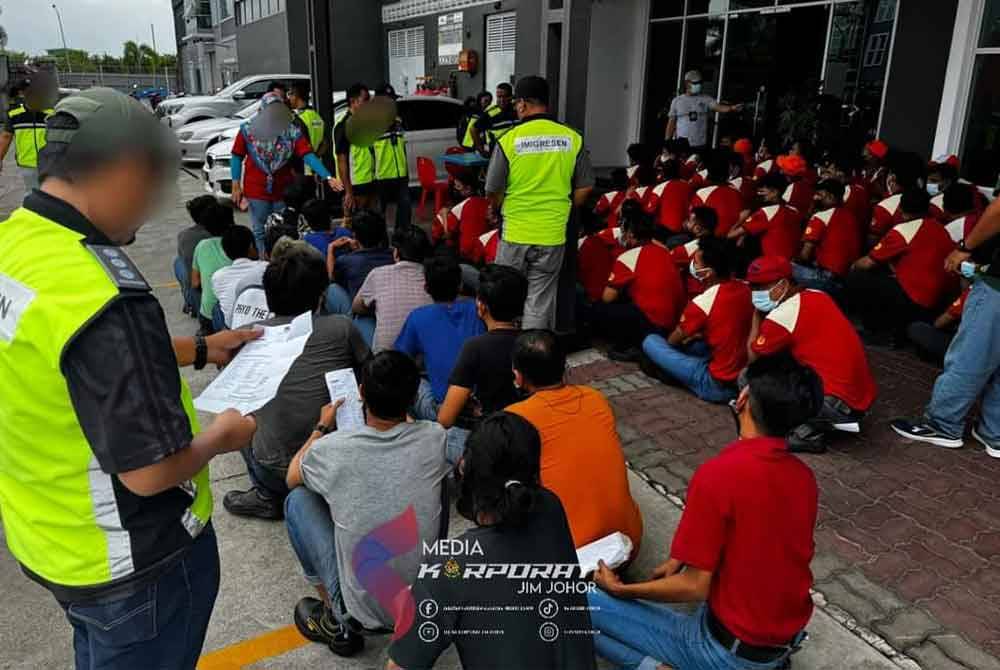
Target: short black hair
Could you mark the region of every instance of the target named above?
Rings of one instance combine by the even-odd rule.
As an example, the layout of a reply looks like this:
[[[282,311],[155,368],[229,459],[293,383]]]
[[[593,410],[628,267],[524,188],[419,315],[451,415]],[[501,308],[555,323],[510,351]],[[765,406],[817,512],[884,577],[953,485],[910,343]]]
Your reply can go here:
[[[566,354],[556,335],[552,331],[538,329],[524,331],[515,342],[512,359],[514,369],[520,372],[527,382],[537,387],[545,387],[560,384],[564,380],[566,365]]]
[[[795,428],[816,416],[822,407],[824,400],[823,387],[819,377],[813,369],[798,362],[786,351],[776,354],[759,358],[748,366],[746,376],[749,392],[750,410],[757,427],[769,436],[783,438]]]
[[[456,509],[464,517],[478,524],[480,513],[492,520],[492,524],[501,527],[519,527],[530,521],[538,509],[541,494],[540,479],[540,461],[541,439],[537,430],[529,421],[518,415],[506,412],[497,412],[483,420],[468,437],[463,457],[455,471],[459,492]]]
[[[371,210],[362,210],[353,214],[352,219],[352,227],[356,240],[366,249],[385,247],[387,243],[387,230],[384,218],[379,214]]]
[[[289,89],[290,93],[298,97],[308,101],[311,91],[311,83],[307,80],[296,80],[291,85]]]
[[[759,181],[758,187],[776,190],[779,194],[783,194],[787,188],[788,184],[788,179],[783,173],[776,171],[765,174]]]
[[[217,202],[216,196],[205,194],[196,197],[188,201],[185,206],[193,222],[198,224],[201,213],[205,207]]]
[[[254,247],[255,241],[252,231],[247,227],[240,225],[233,225],[228,227],[222,235],[221,244],[224,252],[229,259],[234,261],[241,258],[249,258],[251,254],[250,250]]]
[[[638,241],[644,244],[653,239],[657,226],[652,217],[645,212],[639,202],[629,199],[624,202],[621,208],[619,219],[623,230],[627,231]]]
[[[494,264],[488,264],[480,271],[477,295],[478,301],[484,305],[493,319],[500,322],[511,322],[523,315],[524,304],[527,298],[528,288],[528,282],[524,274],[515,268]]]
[[[838,203],[842,202],[846,189],[845,184],[838,180],[834,179],[822,179],[816,185],[815,192],[826,192],[833,196]]]
[[[458,259],[452,251],[445,249],[433,255],[424,262],[424,271],[426,290],[434,302],[453,302],[458,297],[462,281],[462,273]]]
[[[328,205],[325,200],[313,199],[306,202],[302,207],[301,213],[312,230],[319,232],[326,232],[331,230],[332,226]]]
[[[270,255],[278,241],[286,237],[296,241],[300,238],[297,226],[284,223],[270,226],[265,229],[264,250]]]
[[[930,203],[930,197],[926,190],[919,188],[910,188],[903,192],[900,201],[900,208],[904,214],[923,217],[927,215]]]
[[[200,209],[198,223],[207,230],[214,237],[220,236],[229,228],[234,225],[234,212],[232,207],[223,204],[216,200],[215,202],[208,203]]]
[[[285,82],[278,80],[273,80],[268,83],[266,90],[269,92],[278,89],[287,95],[288,87]]]
[[[283,196],[283,200],[286,206],[291,208],[296,211],[300,211],[306,202],[312,199],[316,198],[316,182],[314,178],[306,176],[297,176],[285,189]]]
[[[950,182],[954,182],[958,179],[959,175],[958,169],[952,164],[945,162],[931,164],[928,169],[928,174],[937,174],[940,178]]]
[[[954,182],[945,189],[943,193],[943,207],[946,212],[957,214],[967,212],[975,208],[974,186],[958,182]]]
[[[659,169],[665,181],[678,178],[680,174],[680,162],[676,159],[670,159],[661,163]]]
[[[692,214],[699,223],[710,232],[714,233],[718,225],[718,216],[715,210],[709,207],[703,206],[692,208]]]
[[[422,263],[428,255],[431,245],[426,233],[416,225],[403,225],[396,228],[393,233],[391,244],[398,254],[400,260]]]
[[[361,369],[361,393],[368,412],[378,418],[385,420],[403,420],[416,395],[420,378],[416,363],[406,354],[393,350],[387,350],[379,353],[365,362]]]
[[[645,162],[648,154],[646,146],[640,143],[633,143],[627,146],[626,152],[628,157],[637,164]]]
[[[733,248],[734,242],[712,236],[706,236],[699,239],[698,245],[702,255],[702,261],[704,265],[711,268],[720,279],[727,279],[731,277],[735,268],[735,252]]]
[[[860,168],[860,154],[844,151],[835,151],[827,156],[826,161],[827,165],[831,165],[843,172],[848,176],[853,174]]]
[[[610,172],[610,177],[613,188],[620,191],[626,189],[628,185],[628,171],[624,168],[615,168]]]
[[[670,154],[685,155],[690,154],[691,147],[687,138],[681,137],[664,141],[664,147]]]
[[[477,103],[484,97],[489,97],[491,101],[494,97],[492,92],[484,90],[478,93],[475,97],[470,99]]]
[[[346,97],[349,102],[359,99],[369,90],[367,86],[364,83],[358,82],[349,87],[346,92]]]
[[[513,88],[511,84],[507,82],[502,82],[497,85],[496,89],[504,89],[509,95],[513,95]]]
[[[922,188],[926,182],[927,165],[924,159],[914,152],[890,151],[886,161],[888,172],[893,175],[904,191],[916,188]]]
[[[269,309],[277,316],[297,316],[306,312],[313,312],[318,308],[320,299],[325,293],[329,285],[329,280],[324,259],[318,254],[293,254],[274,259],[270,262],[265,270],[262,281]]]
[[[729,179],[729,175],[730,157],[732,152],[722,149],[717,149],[710,154],[705,163],[708,175],[708,180],[715,183],[726,183]]]

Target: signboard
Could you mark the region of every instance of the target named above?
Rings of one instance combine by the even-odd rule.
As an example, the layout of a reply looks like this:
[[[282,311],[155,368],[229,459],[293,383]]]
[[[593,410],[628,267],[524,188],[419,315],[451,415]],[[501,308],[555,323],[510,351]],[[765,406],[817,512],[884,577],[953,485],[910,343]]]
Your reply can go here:
[[[438,16],[438,66],[457,65],[463,44],[463,12],[457,12]]]

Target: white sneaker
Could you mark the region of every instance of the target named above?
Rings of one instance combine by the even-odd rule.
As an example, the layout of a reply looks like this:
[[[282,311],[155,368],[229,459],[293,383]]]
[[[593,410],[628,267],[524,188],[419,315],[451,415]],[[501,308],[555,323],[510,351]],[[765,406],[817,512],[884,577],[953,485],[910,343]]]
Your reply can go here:
[[[982,444],[985,448],[987,454],[991,457],[1000,459],[1000,445],[991,443],[979,434],[976,428],[974,427],[971,432],[972,437]]]

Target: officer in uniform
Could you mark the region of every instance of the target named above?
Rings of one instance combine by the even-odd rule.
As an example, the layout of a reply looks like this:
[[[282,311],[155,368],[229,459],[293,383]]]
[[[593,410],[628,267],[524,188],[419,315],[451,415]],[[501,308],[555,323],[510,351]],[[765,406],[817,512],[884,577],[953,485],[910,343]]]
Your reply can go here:
[[[594,176],[588,153],[578,132],[558,122],[548,114],[549,87],[542,77],[530,76],[519,80],[514,95],[516,111],[520,122],[501,137],[489,165],[485,189],[488,196],[502,213],[502,235],[496,263],[517,268],[525,274],[530,284],[522,324],[525,329],[554,327],[559,279],[567,245],[576,248],[576,239],[567,242],[567,228],[573,206],[582,207],[594,186]]]
[[[401,119],[397,118],[393,124],[373,145],[375,164],[376,181],[383,214],[384,215],[389,202],[396,202],[395,227],[411,224],[412,208],[410,199],[408,163],[405,134]],[[392,86],[386,83],[381,90],[385,96],[394,100],[399,99]]]
[[[518,116],[513,103],[513,91],[511,85],[507,83],[500,83],[496,90],[496,104],[488,107],[482,116],[474,121],[470,126],[470,132],[475,149],[482,155],[489,155],[499,140],[517,124]]]
[[[60,102],[48,120],[48,142],[39,154],[40,189],[29,193],[22,206],[0,225],[0,410],[0,512],[8,545],[27,577],[50,590],[73,626],[76,668],[195,668],[219,585],[219,559],[211,520],[212,501],[207,464],[216,455],[246,446],[255,431],[255,419],[228,410],[200,434],[190,392],[178,372],[178,365],[226,364],[237,347],[258,334],[232,331],[214,337],[170,338],[163,313],[150,288],[123,250],[149,215],[158,192],[174,175],[179,152],[171,135],[139,102],[111,89],[94,88]]]
[[[52,113],[51,105],[55,102],[57,91],[55,80],[47,73],[39,71],[26,78],[22,84],[23,99],[17,105],[10,108],[7,113],[7,118],[0,133],[0,168],[13,142],[16,161],[23,179],[26,192],[38,187],[38,178],[37,169],[39,151],[46,145],[46,120]]]
[[[347,90],[348,111],[334,127],[334,141],[337,164],[337,177],[342,181],[344,188],[344,210],[345,220],[349,220],[352,211],[372,208],[375,203],[375,159],[372,147],[362,147],[351,144],[346,131],[348,121],[356,111],[370,100],[370,93],[366,85],[357,82]]]
[[[320,114],[309,105],[310,87],[306,81],[296,81],[291,86],[288,93],[288,103],[304,127],[314,153],[322,159],[327,150],[326,133],[326,125]],[[311,175],[313,171],[306,165],[304,174]]]

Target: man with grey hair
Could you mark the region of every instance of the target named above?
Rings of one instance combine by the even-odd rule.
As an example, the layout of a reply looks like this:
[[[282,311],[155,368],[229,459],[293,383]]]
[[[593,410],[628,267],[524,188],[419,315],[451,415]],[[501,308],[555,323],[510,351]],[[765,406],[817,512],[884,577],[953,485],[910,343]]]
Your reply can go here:
[[[162,188],[176,177],[177,141],[138,101],[107,88],[94,88],[61,101],[47,121],[47,143],[39,154],[40,189],[29,192],[22,207],[0,224],[0,410],[0,508],[7,544],[27,576],[53,593],[73,627],[76,669],[148,667],[154,658],[160,667],[193,668],[199,657],[220,582],[219,556],[211,519],[212,499],[207,464],[213,457],[247,445],[256,430],[256,420],[232,410],[222,413],[200,434],[190,392],[177,369],[179,365],[226,364],[241,344],[260,335],[250,331],[221,333],[210,337],[170,337],[163,312],[150,287],[123,250],[148,218]]]
[[[731,105],[718,102],[711,96],[703,93],[703,81],[701,73],[697,70],[690,70],[684,74],[684,92],[673,99],[669,109],[665,139],[686,138],[694,154],[706,148],[709,142],[708,133],[709,113],[717,112],[722,113],[739,112],[744,107],[740,104]]]

